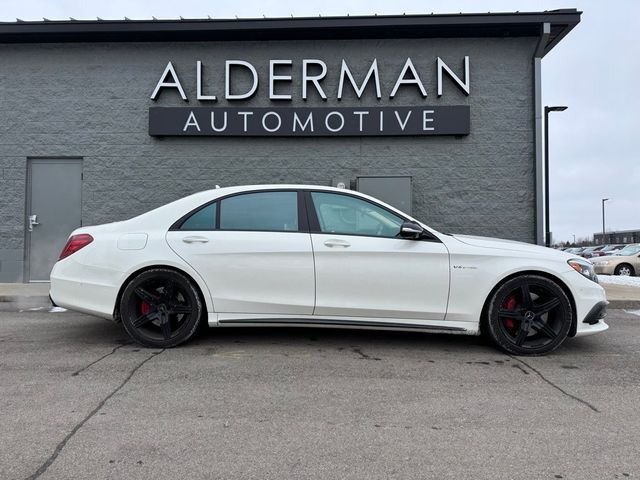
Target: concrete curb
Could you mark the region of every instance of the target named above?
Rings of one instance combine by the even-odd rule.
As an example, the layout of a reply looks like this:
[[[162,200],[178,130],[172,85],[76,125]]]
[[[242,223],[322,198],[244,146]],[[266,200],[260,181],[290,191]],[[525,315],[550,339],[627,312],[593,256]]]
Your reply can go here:
[[[608,307],[610,309],[629,309],[633,310],[640,309],[640,301],[634,300],[610,300]]]
[[[49,298],[48,295],[24,295],[6,294],[4,295],[0,294],[0,302],[12,302],[17,301],[21,299],[25,299],[29,298],[40,299],[44,298],[47,299]]]
[[[48,296],[28,296],[6,295],[0,295],[0,311],[12,311],[38,307],[51,307],[52,304]]]

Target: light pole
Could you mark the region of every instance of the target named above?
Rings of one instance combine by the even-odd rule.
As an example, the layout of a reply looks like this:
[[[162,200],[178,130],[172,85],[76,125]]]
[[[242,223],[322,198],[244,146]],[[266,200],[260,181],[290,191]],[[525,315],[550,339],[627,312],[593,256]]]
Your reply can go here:
[[[544,110],[545,112],[545,163],[544,167],[545,177],[545,186],[544,184],[545,192],[545,246],[550,247],[551,238],[549,213],[550,207],[549,194],[550,190],[549,185],[549,112],[558,112],[566,110],[568,106],[545,106]]]
[[[605,202],[611,199],[607,198],[603,198],[602,201],[602,244],[606,243],[605,240]]]

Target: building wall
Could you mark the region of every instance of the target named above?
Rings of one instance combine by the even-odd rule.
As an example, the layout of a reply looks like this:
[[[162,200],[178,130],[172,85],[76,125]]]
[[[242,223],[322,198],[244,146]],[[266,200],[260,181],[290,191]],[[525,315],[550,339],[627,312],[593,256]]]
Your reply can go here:
[[[266,42],[188,43],[52,44],[0,45],[0,273],[0,281],[21,281],[23,270],[27,157],[80,157],[84,158],[83,223],[87,225],[125,219],[198,190],[238,184],[281,183],[331,184],[333,178],[354,178],[358,175],[413,175],[413,214],[440,231],[495,236],[534,242],[535,196],[534,183],[535,173],[532,57],[537,38],[439,39]],[[148,107],[153,106],[269,106],[275,103],[279,106],[471,105],[471,134],[465,137],[373,137],[291,138],[149,137],[148,132]],[[205,94],[224,95],[224,60],[245,59],[257,67],[261,82],[256,96],[246,102],[197,102],[195,61],[200,59],[205,66]],[[379,62],[383,101],[377,101],[371,85],[359,101],[349,86],[340,102],[335,100],[341,60],[345,59],[360,82],[375,56]],[[290,59],[294,61],[293,102],[268,102],[268,59]],[[329,98],[325,103],[312,91],[307,102],[301,100],[300,73],[302,58],[320,58],[328,64],[329,73],[322,83]],[[471,95],[467,97],[452,82],[445,78],[443,97],[436,97],[436,59],[438,55],[461,76],[463,56],[470,55]],[[387,98],[408,55],[412,58],[429,94],[424,101],[413,87],[403,87],[392,101]],[[174,91],[164,91],[154,103],[149,98],[168,60],[174,64],[191,102],[185,104]]]
[[[594,233],[594,244],[615,244],[632,243],[636,243],[640,242],[640,230],[627,230],[623,231],[614,231],[605,233],[604,238],[602,233]]]

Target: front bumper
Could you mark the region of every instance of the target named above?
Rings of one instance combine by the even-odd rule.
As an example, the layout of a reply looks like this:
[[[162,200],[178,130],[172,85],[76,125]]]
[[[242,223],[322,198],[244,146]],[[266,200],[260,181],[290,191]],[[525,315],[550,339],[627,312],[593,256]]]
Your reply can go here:
[[[582,322],[591,325],[597,324],[601,320],[605,318],[607,314],[607,309],[608,301],[603,301],[596,304],[590,311],[586,316]]]
[[[607,314],[607,309],[608,301],[602,301],[593,306],[593,307],[578,326],[575,336],[577,337],[590,335],[602,332],[608,329],[608,325],[603,321]]]
[[[562,275],[564,282],[570,289],[574,299],[576,320],[575,327],[569,334],[571,336],[584,336],[599,333],[608,329],[608,325],[602,320],[606,314],[606,305],[608,304],[604,289],[598,284],[590,280],[574,271],[569,271]]]

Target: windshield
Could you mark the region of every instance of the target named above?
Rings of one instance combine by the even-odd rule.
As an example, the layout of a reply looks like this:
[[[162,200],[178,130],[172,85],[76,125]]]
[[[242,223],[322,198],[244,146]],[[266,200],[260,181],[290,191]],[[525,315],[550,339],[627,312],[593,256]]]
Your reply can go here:
[[[640,245],[635,245],[637,246],[629,246],[620,251],[615,254],[617,256],[630,256],[640,252]]]

